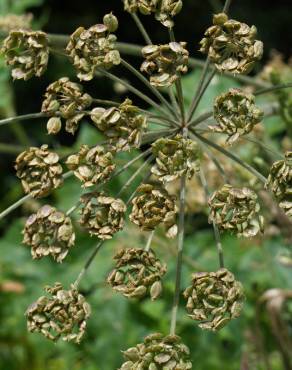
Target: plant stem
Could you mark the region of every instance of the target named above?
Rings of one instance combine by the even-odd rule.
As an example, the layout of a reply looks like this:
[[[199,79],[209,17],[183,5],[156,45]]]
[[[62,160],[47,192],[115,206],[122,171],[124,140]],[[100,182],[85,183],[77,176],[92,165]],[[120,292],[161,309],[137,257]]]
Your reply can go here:
[[[150,38],[148,33],[147,32],[140,19],[136,13],[131,13],[131,15],[137,26],[137,27],[141,33],[147,45],[152,45],[152,42]]]
[[[245,162],[243,161],[234,154],[221,147],[217,144],[209,140],[203,136],[194,131],[190,129],[195,136],[199,138],[199,139],[223,154],[232,160],[237,163],[251,173],[256,177],[263,183],[265,184],[267,180],[267,179],[254,168]]]
[[[206,112],[197,117],[197,118],[189,123],[189,126],[194,127],[198,125],[204,121],[212,117],[213,115],[213,111],[210,111]]]
[[[102,74],[110,79],[123,85],[130,91],[139,97],[150,105],[154,108],[161,112],[163,114],[169,115],[168,111],[166,111],[149,97],[138,90],[122,79],[116,76],[111,73],[104,70],[99,70]]]
[[[214,221],[212,222],[213,226],[214,233],[216,244],[218,256],[220,269],[221,268],[224,268],[224,259],[222,245],[219,231],[217,226]],[[200,176],[201,182],[205,192],[206,199],[206,203],[208,204],[208,200],[210,193],[207,182],[205,176],[205,175],[201,167],[200,172]]]
[[[223,8],[222,12],[227,14],[229,10],[229,8],[231,4],[231,1],[233,0],[226,0],[225,4]]]
[[[23,203],[32,198],[32,197],[29,193],[21,198],[16,202],[14,203],[6,209],[0,213],[0,220],[7,216],[10,213],[22,205]]]
[[[113,101],[109,100],[105,100],[101,99],[93,98],[92,101],[94,103],[102,105],[111,106],[119,107],[120,105],[120,103]]]
[[[259,90],[254,93],[255,96],[261,95],[267,93],[273,92],[277,90],[283,89],[290,88],[292,87],[292,82],[288,82],[290,83],[281,84],[269,87],[264,88]]]
[[[178,119],[177,113],[173,108],[168,102],[156,88],[154,88],[148,80],[148,79],[144,77],[141,73],[130,64],[123,59],[121,59],[121,64],[137,77],[140,80],[161,102],[163,104],[167,107],[170,113],[175,115]]]
[[[41,113],[34,113],[30,114],[22,115],[11,117],[4,119],[0,120],[0,126],[12,123],[18,121],[33,119],[41,118],[43,117],[47,117],[47,114],[45,113],[39,112]]]
[[[150,232],[147,242],[146,246],[145,247],[145,251],[147,251],[147,253],[150,249],[152,241],[155,231],[155,228],[154,230]]]
[[[98,252],[102,246],[104,241],[102,240],[101,239],[98,243],[82,269],[77,278],[73,284],[76,287],[74,288],[78,288],[79,285],[85,273],[86,273],[94,259]]]
[[[179,107],[180,105],[180,110],[182,119],[182,123],[184,127],[185,125],[185,116],[184,101],[182,87],[181,80],[181,76],[175,83],[177,92]]]
[[[4,143],[0,143],[0,153],[3,153],[15,155],[16,153],[16,155],[23,151],[27,149],[27,147],[26,146],[12,145]]]

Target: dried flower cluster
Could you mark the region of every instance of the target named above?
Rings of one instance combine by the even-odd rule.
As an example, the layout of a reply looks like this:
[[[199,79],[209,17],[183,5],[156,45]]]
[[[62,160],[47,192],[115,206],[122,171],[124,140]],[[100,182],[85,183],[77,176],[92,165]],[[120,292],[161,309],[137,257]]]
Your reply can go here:
[[[256,193],[252,190],[248,188],[235,188],[228,184],[225,184],[221,189],[213,193],[209,200],[210,212],[209,221],[215,223],[221,231],[230,231],[236,233],[238,236],[249,237],[255,236],[258,232],[263,231],[263,217],[259,215],[260,207]]]
[[[238,138],[251,132],[256,124],[260,122],[263,117],[263,111],[255,105],[255,97],[239,89],[231,89],[226,93],[222,94],[217,97],[214,104],[214,117],[216,120],[218,125],[210,127],[213,131],[226,134],[228,135],[227,144],[233,144]]]
[[[87,29],[80,27],[71,35],[70,40],[67,46],[66,50],[72,60],[73,64],[77,71],[77,77],[81,80],[89,81],[93,79],[97,68],[102,68],[109,69],[115,65],[120,64],[120,56],[119,52],[116,48],[116,36],[112,34],[117,28],[117,19],[113,20],[114,15],[111,15],[111,21],[108,16],[104,17],[104,24],[97,24]]]
[[[229,18],[225,13],[220,13],[213,16],[213,25],[206,30],[205,36],[200,43],[201,47],[200,51],[208,56],[215,65],[218,70],[222,72],[230,72],[236,74],[247,74],[252,70],[256,62],[261,59],[263,52],[263,43],[260,41],[255,39],[257,35],[257,30],[255,26],[250,27],[246,24]]]
[[[172,42],[165,45],[147,45],[142,50],[143,57],[146,59],[141,66],[141,71],[147,73],[150,77],[150,83],[154,86],[160,87],[173,85],[171,84],[178,80],[181,74],[185,74],[188,70],[188,58],[189,54],[185,47],[186,47],[186,42]]]
[[[45,289],[49,296],[42,296],[35,302],[30,305],[26,312],[28,330],[31,332],[40,332],[47,338],[53,341],[57,341],[61,338],[65,341],[71,341],[79,344],[85,333],[86,325],[86,321],[89,317],[91,312],[89,304],[86,302],[84,297],[72,286],[70,290],[64,290],[60,283],[55,283],[54,287],[46,287]]]
[[[131,99],[127,99],[117,107],[113,107],[108,109],[102,108],[94,108],[91,112],[91,119],[99,130],[108,138],[111,145],[113,145],[116,150],[121,151],[129,150],[132,148],[138,148],[141,143],[142,134],[147,129],[147,121],[146,116],[139,113],[139,109],[133,105]]]
[[[176,218],[177,208],[175,202],[175,197],[170,195],[165,189],[158,185],[147,184],[143,184],[138,187],[137,192],[141,193],[133,199],[132,202],[133,207],[130,216],[130,220],[137,225],[143,230],[148,231],[154,230],[158,225],[163,224],[167,230],[166,235],[172,238],[176,236],[177,232]]]
[[[159,333],[155,333],[148,336],[144,339],[144,342],[134,347],[130,348],[123,353],[126,361],[119,370],[151,369],[160,370],[172,369],[183,370],[192,369],[192,364],[190,360],[190,352],[188,347],[182,343],[180,336],[172,335],[164,336]]]
[[[70,81],[68,77],[64,77],[51,84],[47,87],[44,100],[42,106],[42,112],[46,113],[49,115],[54,116],[48,121],[47,128],[49,134],[57,134],[61,128],[61,117],[66,121],[66,131],[72,134],[74,134],[78,127],[78,123],[85,115],[82,111],[88,109],[92,103],[92,99],[90,95],[86,93],[83,93],[83,89],[81,85]]]
[[[53,190],[62,185],[63,181],[62,172],[63,172],[62,167],[59,163],[59,157],[56,153],[48,151],[48,145],[42,145],[40,148],[32,147],[28,150],[21,153],[16,159],[15,167],[17,176],[21,181],[25,193],[30,194],[35,198],[39,198],[47,196]]]
[[[225,326],[230,320],[239,316],[242,308],[244,296],[241,283],[235,280],[234,275],[226,269],[222,268],[216,272],[200,272],[192,275],[192,285],[187,288],[184,292],[184,296],[187,301],[186,307],[190,318],[200,322],[199,327],[203,329],[212,330],[218,330]]]
[[[7,65],[12,66],[12,77],[15,79],[22,79],[27,80],[34,76],[39,77],[46,71],[49,57],[49,52],[48,39],[46,33],[39,31],[32,31],[19,29],[10,31],[9,36],[4,40],[1,52],[4,53]]]
[[[146,295],[150,295],[151,299],[154,300],[160,296],[162,291],[161,277],[166,273],[166,265],[161,263],[161,262],[156,256],[153,250],[146,251],[146,250],[138,248],[121,249],[114,257],[116,261],[115,269],[109,275],[107,280],[114,290],[121,293],[128,298],[141,298]]]
[[[271,189],[275,196],[279,201],[279,206],[281,207],[288,217],[292,218],[292,151],[285,152],[285,159],[275,162],[271,168],[269,176],[267,180],[266,187]]]
[[[82,205],[80,223],[91,235],[95,235],[99,238],[104,240],[107,239],[111,239],[113,235],[122,229],[124,225],[124,218],[126,210],[126,206],[121,199],[117,199],[107,196],[103,193],[91,192],[83,195],[80,200]]]
[[[200,168],[199,156],[200,152],[197,143],[189,139],[184,139],[181,135],[177,135],[173,138],[163,138],[159,139],[152,144],[152,151],[156,159],[156,164],[152,167],[151,171],[158,179],[164,183],[170,182],[184,175],[186,175],[189,180]]]
[[[62,212],[59,211],[49,205],[43,205],[37,212],[33,214],[27,219],[23,233],[24,234],[23,243],[31,247],[31,251],[33,259],[38,259],[50,255],[58,262],[62,262],[67,255],[70,249],[74,245],[75,239],[75,235],[71,219]]]

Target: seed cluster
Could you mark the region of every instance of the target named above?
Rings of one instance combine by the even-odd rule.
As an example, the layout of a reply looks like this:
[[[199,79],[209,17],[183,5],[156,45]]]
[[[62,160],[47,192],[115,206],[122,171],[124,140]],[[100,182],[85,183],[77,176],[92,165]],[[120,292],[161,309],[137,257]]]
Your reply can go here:
[[[234,275],[226,269],[221,269],[216,272],[204,272],[194,273],[192,276],[192,285],[187,288],[184,292],[184,296],[187,301],[186,307],[190,318],[200,322],[199,327],[203,329],[212,330],[218,330],[225,326],[230,320],[239,316],[242,308],[244,298],[243,289],[241,283],[235,280]]]
[[[248,74],[254,67],[256,62],[260,60],[263,54],[263,43],[260,41],[255,39],[257,35],[257,30],[255,26],[250,27],[246,24],[229,18],[225,13],[220,13],[213,16],[213,26],[209,27],[205,33],[205,37],[200,42],[201,46],[200,51],[208,56],[220,72],[230,72],[236,74]]]
[[[75,239],[75,235],[71,219],[62,212],[59,211],[49,205],[43,205],[37,212],[33,214],[27,219],[23,233],[24,234],[23,243],[31,247],[31,254],[34,259],[39,259],[45,256],[51,255],[57,262],[62,262],[67,255],[70,249],[74,245]]]
[[[141,298],[146,295],[150,295],[151,299],[154,300],[160,296],[162,291],[161,277],[166,273],[166,265],[161,263],[161,262],[156,256],[153,250],[146,251],[146,250],[138,248],[121,249],[115,256],[116,264],[115,268],[109,275],[107,281],[115,291],[122,293],[126,298]]]
[[[166,370],[185,370],[192,369],[192,364],[190,360],[190,352],[188,347],[184,344],[179,336],[173,335],[164,336],[159,333],[155,333],[148,336],[144,339],[144,342],[126,350],[123,354],[126,361],[121,367],[120,370],[136,370],[140,369]]]
[[[45,290],[49,295],[42,296],[35,302],[30,305],[26,312],[28,330],[31,332],[39,332],[52,341],[58,341],[61,337],[63,341],[80,343],[85,333],[86,325],[86,321],[89,317],[91,312],[89,304],[85,300],[85,299],[76,289],[72,284],[71,290],[64,290],[60,283],[55,283],[55,285],[51,287],[47,286]]]

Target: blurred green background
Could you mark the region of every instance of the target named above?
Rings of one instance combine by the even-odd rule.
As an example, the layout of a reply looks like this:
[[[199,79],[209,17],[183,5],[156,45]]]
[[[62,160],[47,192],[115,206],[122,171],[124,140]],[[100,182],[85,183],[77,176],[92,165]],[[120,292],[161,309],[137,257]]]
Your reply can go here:
[[[49,342],[41,336],[27,333],[24,313],[28,305],[41,294],[43,286],[60,280],[66,286],[75,279],[96,241],[77,229],[77,244],[61,266],[48,259],[32,262],[29,249],[21,245],[21,232],[26,217],[41,204],[37,200],[26,204],[0,223],[0,370],[110,370],[118,368],[122,361],[121,351],[140,342],[145,335],[155,331],[168,332],[172,300],[175,263],[175,244],[165,240],[162,233],[156,235],[153,246],[158,255],[168,263],[168,272],[165,278],[163,297],[154,303],[146,299],[140,302],[129,301],[111,291],[104,283],[105,277],[112,267],[112,256],[115,250],[124,246],[144,246],[146,237],[130,224],[101,251],[82,284],[82,291],[92,306],[92,315],[88,323],[88,333],[81,345]],[[292,313],[291,225],[280,225],[277,216],[270,215],[270,231],[266,237],[247,241],[224,235],[222,239],[227,266],[244,285],[246,296],[245,307],[241,317],[216,334],[201,331],[185,314],[182,303],[179,314],[178,331],[191,350],[195,370],[291,370]],[[141,44],[143,40],[135,29],[130,16],[122,11],[120,0],[90,1],[0,0],[0,16],[10,13],[22,14],[28,12],[34,13],[33,27],[52,33],[69,34],[80,25],[87,27],[101,21],[103,14],[112,10],[120,18],[119,40]],[[57,150],[77,149],[81,143],[94,144],[101,139],[96,131],[85,122],[75,137],[65,134],[52,138],[47,136],[44,120],[34,120],[0,128],[1,210],[22,196],[22,190],[14,175],[13,162],[17,154],[28,146],[49,143]],[[265,56],[262,64],[255,73],[259,72],[268,60],[272,49],[278,50],[287,62],[291,52],[291,20],[292,8],[290,0],[257,2],[250,0],[242,2],[234,0],[231,10],[232,17],[257,26],[260,38],[265,43]],[[59,56],[51,56],[47,73],[40,79],[12,82],[8,70],[0,58],[0,117],[5,117],[39,111],[46,85],[65,75],[75,80],[74,70],[66,60]],[[192,271],[217,269],[218,265],[213,236],[204,207],[192,207],[191,193],[198,191],[194,184],[189,184],[189,204],[185,247],[186,255],[183,272],[183,288],[187,285]],[[176,38],[187,41],[191,55],[201,58],[197,50],[203,31],[211,22],[211,13],[223,7],[219,0],[185,0],[184,11],[177,17]],[[101,77],[85,84],[86,91],[98,98],[119,100],[132,95]],[[80,196],[80,186],[76,180],[70,179],[46,201],[66,211]],[[288,123],[280,117],[266,119],[266,134],[271,145],[279,150],[283,149],[283,140],[290,142]],[[238,83],[226,78],[216,78],[201,103],[200,110],[209,109],[215,96]],[[154,41],[162,43],[167,41],[167,34],[164,28],[149,17],[143,19]],[[260,161],[265,154],[248,146],[240,149],[242,157],[263,171],[267,170]],[[193,95],[200,72],[198,68],[183,80],[187,104]],[[128,178],[128,172],[110,184],[110,191],[113,195]],[[143,86],[122,70],[120,74],[143,91]],[[121,163],[133,157],[133,153],[120,155]],[[128,58],[136,67],[141,62],[137,58]],[[135,103],[147,108],[138,98]],[[234,172],[237,177],[241,176],[237,167]],[[262,103],[269,103],[271,97]]]

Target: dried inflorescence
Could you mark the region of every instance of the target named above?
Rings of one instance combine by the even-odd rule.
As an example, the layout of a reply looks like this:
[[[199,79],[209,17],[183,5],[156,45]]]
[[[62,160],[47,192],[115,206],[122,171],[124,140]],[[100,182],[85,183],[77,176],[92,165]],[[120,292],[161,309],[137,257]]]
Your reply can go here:
[[[138,11],[144,15],[149,15],[154,12],[156,19],[160,21],[163,25],[170,28],[173,27],[174,23],[172,19],[175,16],[181,11],[183,5],[182,0],[123,0],[124,4],[124,9],[131,13],[135,13]]]
[[[268,179],[266,184],[266,188],[270,188],[276,197],[279,201],[279,205],[284,211],[288,217],[292,218],[292,151],[287,151],[285,154],[285,159],[277,161],[272,165]]]
[[[259,124],[264,114],[262,110],[255,105],[255,97],[251,94],[245,92],[239,89],[235,89],[233,88],[217,97],[214,104],[213,113],[218,125],[214,126],[209,126],[209,128],[216,132],[223,133],[228,135],[226,142],[228,144],[233,144],[238,138],[251,132],[256,124]]]
[[[70,40],[67,46],[66,51],[72,59],[74,67],[77,69],[78,73],[77,75],[79,79],[87,81],[93,79],[97,68],[102,68],[109,69],[115,65],[119,65],[121,60],[119,52],[116,47],[116,36],[110,33],[117,29],[117,19],[111,14],[111,21],[108,14],[104,18],[104,24],[97,24],[87,29],[80,27],[71,35]]]
[[[74,171],[74,175],[82,182],[84,187],[90,187],[94,185],[103,183],[107,181],[110,177],[116,166],[113,161],[114,157],[112,152],[107,150],[105,147],[98,145],[90,148],[86,145],[82,145],[78,153],[72,155],[67,158],[66,164],[69,169]]]
[[[194,273],[192,276],[192,285],[187,288],[184,292],[184,296],[187,301],[186,307],[190,318],[200,322],[199,327],[203,329],[212,330],[218,330],[225,326],[231,319],[239,317],[243,305],[244,295],[242,286],[240,282],[236,281],[233,274],[225,268],[222,268],[216,272],[204,272]]]
[[[42,145],[40,148],[36,147],[32,147],[17,156],[15,166],[17,176],[21,181],[25,193],[30,193],[33,197],[38,198],[47,196],[52,191],[63,184],[62,167],[59,163],[59,157],[56,153],[48,151],[48,145]]]
[[[247,74],[252,70],[256,62],[261,59],[263,52],[263,43],[260,41],[255,39],[257,35],[257,30],[255,26],[250,27],[246,24],[229,18],[225,13],[220,13],[213,16],[213,26],[209,27],[205,33],[205,37],[200,41],[201,47],[200,51],[208,56],[215,65],[218,70],[222,72],[230,72],[236,74]]]
[[[109,275],[107,281],[115,291],[122,293],[126,298],[141,298],[149,294],[153,301],[160,296],[162,291],[161,277],[166,273],[166,265],[161,263],[161,262],[156,256],[153,250],[146,251],[146,250],[138,248],[121,249],[115,256],[116,263],[115,268]]]
[[[155,333],[148,336],[144,339],[144,342],[126,350],[123,354],[126,361],[121,367],[120,370],[134,370],[138,369],[161,370],[187,370],[192,369],[192,364],[190,360],[190,352],[188,347],[184,344],[182,342],[180,337],[176,335],[169,335],[164,337],[161,333]]]
[[[147,45],[142,49],[142,53],[145,59],[146,59],[141,66],[141,71],[147,73],[150,77],[150,83],[155,86],[159,87],[172,85],[180,76],[188,71],[188,58],[189,54],[185,47],[186,47],[186,42],[170,42],[169,44],[161,45]]]
[[[218,227],[220,231],[225,231],[224,230],[233,232],[237,234],[237,236],[250,237],[255,236],[259,231],[263,232],[263,225],[264,223],[263,218],[260,214],[259,216],[260,206],[258,202],[258,197],[254,191],[246,187],[240,188],[235,188],[228,184],[226,184],[219,190],[214,192],[209,201],[210,210],[209,221],[214,222]]]
[[[18,29],[24,30],[28,30],[31,28],[31,24],[33,17],[34,16],[30,13],[21,15],[11,14],[7,14],[3,16],[0,16],[0,30],[5,32],[9,32],[13,30],[20,30]]]
[[[43,32],[39,31],[33,31],[20,29],[10,31],[9,36],[4,41],[0,52],[4,53],[7,65],[12,66],[12,77],[15,79],[22,79],[27,80],[34,76],[39,77],[46,71],[49,57],[49,48],[47,35]]]
[[[199,171],[200,165],[199,157],[200,153],[198,145],[192,140],[184,138],[179,134],[172,138],[163,138],[159,139],[152,144],[152,151],[156,159],[156,164],[152,167],[151,172],[158,177],[159,180],[165,183],[170,182],[184,175],[186,175],[189,180],[194,174],[194,173]]]
[[[172,238],[176,236],[177,232],[176,218],[177,208],[175,201],[175,196],[170,195],[166,190],[159,185],[147,184],[142,184],[137,189],[138,196],[134,197],[132,201],[132,210],[130,216],[130,220],[137,225],[143,230],[148,231],[154,230],[159,225],[164,225],[167,231],[166,235]]]
[[[35,302],[30,305],[26,312],[28,330],[31,332],[38,332],[43,334],[48,339],[55,341],[59,340],[61,338],[65,341],[71,341],[79,344],[85,334],[86,326],[86,321],[89,317],[91,312],[89,304],[85,300],[84,296],[81,295],[76,288],[72,285],[70,290],[64,290],[60,283],[56,283],[53,287],[46,286],[45,290],[49,295],[42,296]]]
[[[95,235],[102,240],[111,239],[114,234],[121,230],[124,226],[124,219],[126,210],[126,206],[122,200],[107,196],[104,193],[92,192],[83,195],[80,200],[82,207],[81,211],[80,224],[89,231],[90,235]]]
[[[138,148],[141,143],[142,134],[147,129],[147,120],[146,116],[139,113],[139,109],[133,105],[131,99],[127,99],[117,107],[113,107],[108,109],[102,108],[94,108],[91,112],[91,118],[97,128],[109,138],[109,143],[118,151],[123,150],[121,151],[129,150],[132,148]]]
[[[75,235],[72,223],[70,217],[59,211],[55,208],[48,205],[43,205],[37,212],[33,214],[27,219],[23,233],[24,234],[23,243],[31,247],[31,254],[34,259],[38,259],[50,255],[58,262],[62,262],[67,255],[70,249],[74,245],[75,239]]]
[[[86,93],[83,93],[83,88],[81,85],[71,81],[67,77],[63,77],[49,85],[46,90],[45,96],[42,106],[42,112],[46,113],[53,116],[48,122],[47,127],[49,134],[57,134],[61,128],[61,121],[60,117],[66,120],[66,131],[72,134],[77,130],[79,121],[84,117],[85,113],[81,112],[90,107],[92,103],[92,99],[90,95]]]

